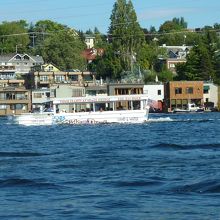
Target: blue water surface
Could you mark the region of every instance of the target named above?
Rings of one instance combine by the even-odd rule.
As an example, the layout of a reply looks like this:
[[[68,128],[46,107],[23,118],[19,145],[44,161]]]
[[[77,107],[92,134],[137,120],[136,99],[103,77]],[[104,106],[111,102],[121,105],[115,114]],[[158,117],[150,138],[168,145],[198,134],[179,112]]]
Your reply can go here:
[[[204,220],[211,220],[220,219],[220,113],[201,113],[197,114],[152,114],[148,123],[142,124],[77,125],[37,126],[23,126],[14,124],[6,118],[0,118],[0,219],[60,219],[72,219],[83,220],[98,219],[121,220],[173,220],[181,219]]]

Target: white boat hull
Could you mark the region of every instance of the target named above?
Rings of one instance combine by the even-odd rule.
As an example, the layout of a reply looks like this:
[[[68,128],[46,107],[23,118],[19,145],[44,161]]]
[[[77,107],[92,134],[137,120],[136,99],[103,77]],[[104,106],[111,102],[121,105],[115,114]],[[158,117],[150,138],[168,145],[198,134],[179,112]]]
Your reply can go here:
[[[148,119],[148,114],[146,110],[125,110],[123,111],[111,111],[95,112],[91,112],[69,113],[60,113],[56,114],[50,113],[46,114],[46,113],[41,114],[43,113],[24,114],[19,116],[15,116],[15,122],[22,125],[43,125],[66,124],[87,124],[110,123],[142,123],[147,121]]]

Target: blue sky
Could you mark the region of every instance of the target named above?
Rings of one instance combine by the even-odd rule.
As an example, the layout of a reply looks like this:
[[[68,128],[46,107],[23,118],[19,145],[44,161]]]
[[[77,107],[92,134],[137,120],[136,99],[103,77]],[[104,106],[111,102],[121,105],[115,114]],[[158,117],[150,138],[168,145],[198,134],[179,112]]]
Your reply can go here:
[[[10,21],[24,19],[34,23],[39,20],[48,19],[64,24],[77,30],[85,31],[89,29],[94,30],[94,26],[98,28],[100,32],[105,33],[107,32],[110,22],[110,18],[115,0],[0,0],[1,9],[0,16],[0,22],[5,21]],[[190,28],[202,27],[206,25],[212,25],[215,23],[220,23],[220,0],[132,0],[140,24],[142,28],[148,28],[151,26],[155,26],[157,30],[159,26],[167,20],[170,20],[174,17],[184,17],[185,21],[187,21],[189,29]]]

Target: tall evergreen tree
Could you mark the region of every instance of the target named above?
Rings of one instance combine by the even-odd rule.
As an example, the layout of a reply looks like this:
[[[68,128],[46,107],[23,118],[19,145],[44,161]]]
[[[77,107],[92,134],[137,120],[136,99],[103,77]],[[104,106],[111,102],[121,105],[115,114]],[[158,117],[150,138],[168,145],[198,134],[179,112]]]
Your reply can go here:
[[[123,70],[127,71],[132,70],[132,65],[137,52],[139,47],[144,41],[144,33],[137,21],[137,17],[131,0],[128,1],[124,0],[117,0],[114,5],[112,13],[110,18],[111,22],[109,29],[109,33],[112,45],[113,51],[117,54],[121,64]]]
[[[178,79],[183,80],[209,80],[214,77],[214,69],[209,53],[207,49],[203,43],[199,43],[201,44],[194,46],[194,48],[192,49],[187,57],[187,61],[185,64],[179,65],[178,64],[177,69]]]

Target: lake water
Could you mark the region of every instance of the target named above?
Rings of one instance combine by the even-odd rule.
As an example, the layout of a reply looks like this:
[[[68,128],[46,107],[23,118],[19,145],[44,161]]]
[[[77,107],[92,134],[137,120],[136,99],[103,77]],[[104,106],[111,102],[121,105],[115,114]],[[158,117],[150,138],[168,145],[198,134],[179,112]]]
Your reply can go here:
[[[31,126],[21,126],[13,124],[5,118],[0,118],[0,219],[14,219],[18,220],[31,219],[69,219],[84,220],[97,219],[122,220],[178,220],[182,219],[199,220],[211,220],[220,219],[220,113],[201,113],[199,114],[151,114],[149,123],[136,125],[128,124],[95,125]]]

